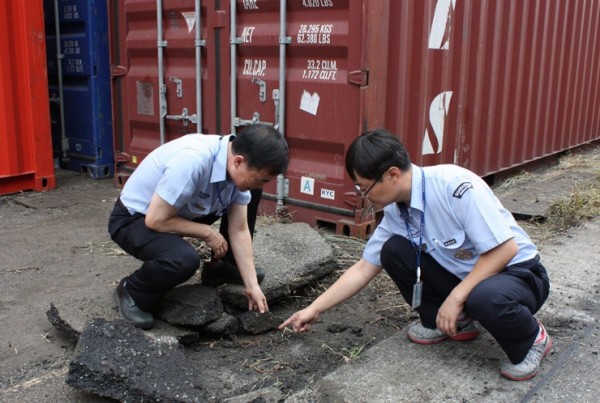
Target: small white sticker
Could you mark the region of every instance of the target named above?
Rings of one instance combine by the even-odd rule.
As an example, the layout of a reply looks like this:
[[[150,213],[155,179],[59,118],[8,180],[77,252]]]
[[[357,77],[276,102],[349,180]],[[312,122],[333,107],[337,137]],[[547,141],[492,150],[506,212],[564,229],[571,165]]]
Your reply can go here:
[[[335,200],[335,190],[321,189],[321,198],[333,200]]]
[[[310,195],[314,195],[314,185],[315,181],[314,178],[306,177],[301,177],[300,188],[301,193],[310,194]]]
[[[185,20],[188,28],[188,32],[190,32],[193,30],[195,23],[195,12],[183,12],[181,13]]]
[[[301,100],[300,109],[308,113],[312,114],[316,116],[317,114],[317,110],[319,105],[320,99],[319,95],[315,92],[312,96],[308,91],[304,90]]]

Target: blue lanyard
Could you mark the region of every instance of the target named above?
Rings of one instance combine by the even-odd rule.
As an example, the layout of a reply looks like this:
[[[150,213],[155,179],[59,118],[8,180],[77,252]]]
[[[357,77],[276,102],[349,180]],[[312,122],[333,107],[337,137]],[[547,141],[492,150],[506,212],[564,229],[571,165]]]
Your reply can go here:
[[[421,215],[419,237],[419,243],[418,245],[414,242],[410,228],[409,222],[406,216],[403,217],[405,222],[408,236],[412,244],[416,250],[417,270],[417,278],[416,282],[419,283],[420,281],[421,270],[420,265],[421,256],[422,248],[422,242],[424,229],[425,217],[425,207],[426,203],[425,192],[425,178],[424,171],[420,167],[422,175],[422,193],[423,211]]]

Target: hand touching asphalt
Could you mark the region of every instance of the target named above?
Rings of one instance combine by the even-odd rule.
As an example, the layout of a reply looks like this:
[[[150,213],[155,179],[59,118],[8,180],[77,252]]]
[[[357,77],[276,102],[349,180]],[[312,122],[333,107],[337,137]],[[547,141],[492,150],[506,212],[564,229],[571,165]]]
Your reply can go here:
[[[278,327],[281,330],[291,324],[294,331],[299,333],[304,332],[310,330],[311,326],[319,318],[319,314],[308,307],[291,315],[289,318]]]

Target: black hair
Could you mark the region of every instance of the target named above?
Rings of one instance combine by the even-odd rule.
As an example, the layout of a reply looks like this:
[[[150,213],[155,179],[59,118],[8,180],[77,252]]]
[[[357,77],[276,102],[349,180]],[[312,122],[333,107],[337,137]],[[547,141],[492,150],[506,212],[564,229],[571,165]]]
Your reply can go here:
[[[411,167],[411,162],[407,151],[399,139],[386,130],[382,128],[363,133],[352,142],[346,154],[345,163],[347,172],[353,180],[356,180],[356,174],[366,179],[378,180],[386,170],[393,166],[397,167],[402,171],[408,171]]]
[[[234,154],[243,156],[250,168],[261,170],[266,169],[271,175],[275,175],[283,173],[287,170],[289,160],[287,142],[282,134],[271,126],[266,124],[253,124],[243,129],[240,133],[236,135],[232,142],[232,150]]]

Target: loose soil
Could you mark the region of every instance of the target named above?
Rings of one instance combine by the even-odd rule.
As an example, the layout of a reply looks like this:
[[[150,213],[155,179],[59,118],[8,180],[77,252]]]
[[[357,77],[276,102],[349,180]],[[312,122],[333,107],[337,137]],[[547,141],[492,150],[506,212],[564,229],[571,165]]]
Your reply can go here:
[[[51,303],[65,304],[79,299],[112,292],[118,280],[132,271],[140,264],[119,250],[109,239],[106,229],[107,219],[119,191],[111,181],[96,181],[76,172],[57,170],[57,189],[42,193],[27,192],[0,197],[0,319],[4,325],[0,329],[0,402],[40,401],[79,401],[102,402],[110,399],[90,395],[66,386],[64,382],[75,345],[51,326],[45,315]],[[288,331],[276,331],[257,336],[239,335],[232,337],[204,337],[198,342],[185,347],[190,364],[194,368],[208,397],[217,401],[246,392],[270,386],[280,389],[284,396],[309,385],[341,365],[350,363],[373,345],[397,332],[417,317],[404,302],[389,277],[384,274],[379,276],[357,296],[324,314],[310,332],[298,335]],[[307,305],[340,276],[340,270],[299,290],[291,297],[270,303],[271,312],[283,319]],[[323,228],[321,233],[333,248],[341,267],[346,268],[360,257],[364,241],[335,235]],[[532,236],[547,239],[548,235],[539,225],[524,224]],[[597,147],[593,154],[596,172],[600,172],[599,152]],[[244,385],[236,384],[240,374],[251,381]],[[269,225],[266,217],[258,225]]]

